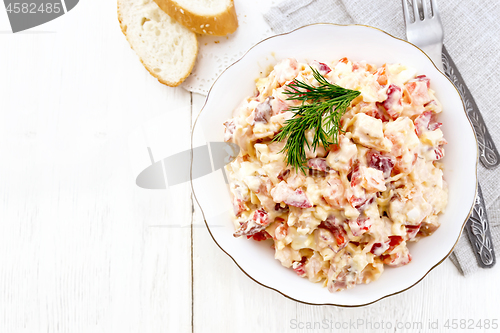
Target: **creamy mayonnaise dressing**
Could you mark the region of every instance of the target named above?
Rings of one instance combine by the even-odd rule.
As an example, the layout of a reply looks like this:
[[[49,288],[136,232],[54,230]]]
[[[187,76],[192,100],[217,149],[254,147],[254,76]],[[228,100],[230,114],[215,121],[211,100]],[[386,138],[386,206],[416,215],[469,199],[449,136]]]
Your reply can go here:
[[[306,277],[313,282],[323,281],[330,291],[338,291],[375,280],[383,273],[384,265],[397,266],[408,264],[412,259],[406,244],[433,233],[439,226],[438,214],[443,212],[447,203],[447,188],[439,160],[444,157],[445,139],[435,116],[442,111],[441,105],[435,97],[428,78],[401,64],[385,64],[378,68],[365,62],[355,62],[345,58],[331,63],[300,63],[293,59],[285,59],[278,63],[267,77],[256,80],[257,94],[244,100],[225,124],[225,140],[238,144],[241,149],[239,156],[226,167],[230,182],[234,211],[235,237],[244,236],[258,240],[273,239],[276,257],[284,266],[293,268],[299,276]],[[301,102],[288,100],[284,93],[288,84],[295,79],[317,86],[310,67],[315,68],[330,82],[343,87],[360,91],[360,96],[354,100],[341,120],[342,130],[339,134],[339,144],[306,151],[308,172],[304,174],[287,165],[282,150],[285,142],[272,142],[273,138],[293,115],[288,108]],[[306,135],[310,143],[315,134],[310,130]]]

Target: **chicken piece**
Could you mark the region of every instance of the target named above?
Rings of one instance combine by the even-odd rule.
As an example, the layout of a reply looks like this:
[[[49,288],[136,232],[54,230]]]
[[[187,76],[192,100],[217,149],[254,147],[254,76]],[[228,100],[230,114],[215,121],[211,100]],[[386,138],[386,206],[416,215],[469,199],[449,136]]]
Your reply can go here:
[[[351,119],[352,129],[351,129],[353,141],[366,147],[377,149],[377,150],[386,152],[391,151],[392,145],[391,141],[384,136],[383,122],[379,119],[374,118],[362,113],[358,113]]]

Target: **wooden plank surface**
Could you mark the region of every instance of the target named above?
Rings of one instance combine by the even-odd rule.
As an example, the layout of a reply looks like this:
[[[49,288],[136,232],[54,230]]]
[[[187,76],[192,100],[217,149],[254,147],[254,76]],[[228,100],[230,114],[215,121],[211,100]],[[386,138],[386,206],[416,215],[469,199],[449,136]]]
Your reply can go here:
[[[1,117],[0,150],[4,161],[0,163],[2,198],[0,210],[0,332],[191,332],[191,233],[190,228],[170,227],[184,221],[189,227],[191,216],[191,201],[189,189],[170,197],[165,191],[144,190],[135,186],[135,175],[131,169],[128,143],[129,133],[142,123],[180,106],[188,106],[188,112],[175,115],[175,121],[186,134],[183,140],[188,140],[191,123],[190,93],[162,85],[145,71],[123,36],[117,24],[115,2],[82,1],[75,10],[43,29],[56,32],[18,35],[0,34],[1,51],[0,72]],[[95,17],[92,25],[85,24],[84,17]]]

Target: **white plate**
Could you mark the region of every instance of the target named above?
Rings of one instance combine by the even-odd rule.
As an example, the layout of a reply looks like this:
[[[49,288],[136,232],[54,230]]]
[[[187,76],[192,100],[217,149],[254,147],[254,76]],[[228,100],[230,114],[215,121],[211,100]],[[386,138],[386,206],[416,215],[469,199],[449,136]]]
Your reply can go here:
[[[271,65],[284,58],[293,57],[300,61],[331,61],[344,57],[357,61],[365,60],[378,66],[387,63],[401,63],[416,68],[419,74],[424,74],[431,79],[431,85],[442,104],[444,111],[439,117],[448,144],[445,149],[446,155],[443,161],[445,168],[444,175],[449,187],[449,201],[445,213],[440,216],[441,227],[431,236],[409,246],[413,259],[410,264],[397,268],[386,268],[378,280],[367,285],[357,285],[352,289],[331,294],[318,283],[314,284],[296,275],[294,271],[281,266],[280,262],[274,259],[274,252],[267,243],[234,238],[230,210],[217,216],[207,215],[206,210],[215,205],[220,198],[209,194],[210,189],[195,182],[192,183],[194,194],[203,212],[207,226],[214,240],[246,274],[260,284],[277,291],[290,298],[305,303],[323,305],[356,306],[365,305],[405,290],[416,284],[450,254],[459,238],[473,205],[476,191],[477,145],[474,132],[465,112],[464,106],[458,91],[445,75],[440,72],[423,52],[413,45],[374,28],[356,25],[343,26],[328,24],[317,24],[300,28],[292,32],[268,38],[253,47],[238,61],[224,71],[211,88],[206,103],[197,120],[194,129],[194,137],[204,136],[206,141],[223,141],[223,124],[242,100],[254,92],[256,78]],[[216,187],[224,188],[228,186],[221,179]]]

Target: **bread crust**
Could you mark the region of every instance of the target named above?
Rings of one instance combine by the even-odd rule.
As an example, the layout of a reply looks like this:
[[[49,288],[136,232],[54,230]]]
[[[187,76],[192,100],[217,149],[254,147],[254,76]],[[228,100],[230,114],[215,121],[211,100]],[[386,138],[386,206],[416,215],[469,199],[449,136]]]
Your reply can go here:
[[[177,81],[170,81],[163,78],[154,72],[148,65],[144,63],[143,59],[140,56],[139,59],[140,61],[149,73],[154,77],[161,83],[168,86],[172,87],[176,87],[180,85],[191,73],[196,61],[199,49],[198,42],[197,38],[195,38],[196,42],[195,56],[192,62],[189,67],[189,71],[180,79]],[[123,23],[123,20],[120,5],[120,0],[117,0],[117,9],[118,19],[122,32],[125,36],[130,45],[131,49],[135,51],[132,44],[128,38],[127,31],[127,25]]]
[[[230,5],[225,11],[213,16],[205,16],[194,13],[182,7],[174,0],[154,0],[163,11],[192,31],[201,34],[217,36],[224,36],[233,33],[239,27],[233,0],[231,0]]]

